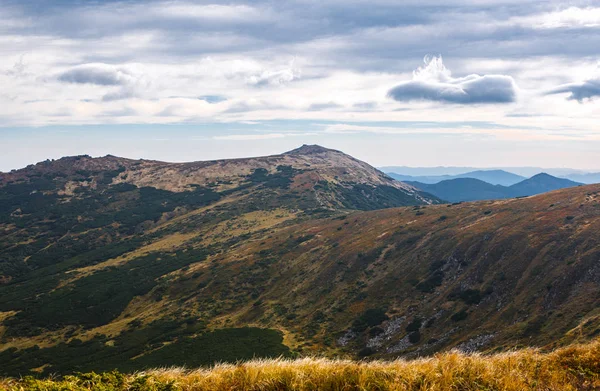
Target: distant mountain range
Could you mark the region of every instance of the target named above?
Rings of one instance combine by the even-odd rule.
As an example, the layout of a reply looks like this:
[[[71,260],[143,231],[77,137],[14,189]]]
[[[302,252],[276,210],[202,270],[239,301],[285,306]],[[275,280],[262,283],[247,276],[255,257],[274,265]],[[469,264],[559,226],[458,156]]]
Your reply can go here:
[[[600,183],[600,172],[588,172],[583,170],[564,168],[517,167],[498,167],[490,168],[460,167],[417,167],[395,166],[379,167],[379,169],[398,180],[405,181],[416,181],[431,184],[440,182],[444,180],[459,178],[470,178],[479,179],[492,184],[499,184],[505,186],[509,186],[530,177],[543,172],[556,177],[569,179],[576,182],[588,184]]]
[[[388,173],[394,179],[405,182],[417,182],[429,184],[434,184],[443,181],[461,178],[471,178],[486,182],[493,185],[497,185],[510,186],[526,179],[525,177],[502,170],[478,170],[456,175],[419,176],[415,176],[392,173]]]
[[[482,200],[501,199],[534,195],[564,188],[572,187],[581,185],[581,183],[562,178],[558,178],[545,173],[541,173],[530,178],[519,182],[510,186],[494,185],[482,180],[473,178],[457,178],[430,184],[414,181],[406,181],[404,182],[442,199],[447,201],[454,202]]]

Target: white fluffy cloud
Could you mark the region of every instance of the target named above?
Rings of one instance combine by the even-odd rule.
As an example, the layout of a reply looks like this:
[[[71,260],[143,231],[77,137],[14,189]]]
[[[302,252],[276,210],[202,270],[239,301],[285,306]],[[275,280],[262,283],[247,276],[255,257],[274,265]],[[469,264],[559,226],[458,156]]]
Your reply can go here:
[[[301,73],[300,69],[295,66],[295,61],[291,61],[289,65],[285,68],[272,70],[270,69],[261,71],[260,73],[253,74],[248,76],[247,79],[248,84],[258,86],[265,86],[269,85],[278,86],[284,85],[300,78]]]
[[[389,96],[398,101],[416,101],[420,100],[462,104],[497,103],[510,103],[515,101],[517,97],[517,87],[512,77],[504,75],[481,75],[474,74],[459,78],[452,77],[451,72],[445,67],[441,56],[437,57],[428,56],[424,58],[425,65],[414,72],[412,80],[401,83],[388,92]]]

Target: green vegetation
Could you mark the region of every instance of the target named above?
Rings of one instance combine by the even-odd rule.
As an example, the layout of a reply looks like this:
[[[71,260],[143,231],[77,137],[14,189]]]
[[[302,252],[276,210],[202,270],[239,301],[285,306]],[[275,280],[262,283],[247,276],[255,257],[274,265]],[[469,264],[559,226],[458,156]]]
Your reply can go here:
[[[289,166],[280,165],[276,167],[277,173],[269,174],[267,170],[263,168],[255,169],[253,173],[249,177],[250,183],[260,184],[267,188],[275,188],[288,189],[294,176],[303,171],[295,169]]]
[[[360,332],[365,331],[367,328],[379,325],[381,323],[389,318],[386,314],[384,309],[379,308],[375,308],[366,310],[361,316],[354,321],[352,327],[354,331]]]
[[[230,328],[206,331],[203,322],[191,318],[183,321],[167,320],[154,322],[145,327],[125,330],[118,336],[109,341],[107,337],[99,335],[86,342],[76,339],[48,348],[35,347],[23,350],[10,349],[0,352],[0,361],[4,363],[0,369],[0,376],[17,376],[26,374],[33,368],[45,366],[43,374],[67,374],[76,371],[105,371],[116,370],[130,372],[155,367],[176,365],[191,367],[211,365],[220,362],[232,362],[264,357],[289,357],[291,353],[288,347],[283,345],[280,333],[274,330],[254,328]]]
[[[412,196],[394,187],[385,185],[374,186],[356,183],[350,188],[340,188],[339,191],[343,200],[343,205],[345,208],[359,210],[371,210],[395,207],[399,205],[420,205],[421,203]],[[436,197],[432,197],[434,200],[439,201]]]
[[[20,312],[5,323],[9,328],[9,335],[35,335],[40,333],[40,328],[53,329],[58,329],[67,325],[80,325],[84,327],[92,327],[106,324],[118,316],[122,312],[133,297],[146,294],[157,285],[157,278],[161,276],[190,264],[201,261],[206,257],[207,253],[203,250],[198,250],[169,254],[155,253],[132,260],[121,266],[105,268],[94,273],[89,276],[78,279],[73,283],[55,290],[43,296],[31,298],[24,308],[22,304],[12,303],[14,309],[22,308]]]
[[[482,299],[482,294],[479,290],[475,289],[464,289],[466,290],[461,290],[457,292],[454,292],[449,295],[449,299],[452,300],[460,299],[466,304],[472,305],[473,304],[479,304]]]

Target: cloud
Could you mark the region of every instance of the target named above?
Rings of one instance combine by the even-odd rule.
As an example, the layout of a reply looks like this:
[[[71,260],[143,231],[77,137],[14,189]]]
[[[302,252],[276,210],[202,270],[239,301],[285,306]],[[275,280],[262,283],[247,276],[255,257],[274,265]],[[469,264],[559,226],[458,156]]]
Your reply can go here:
[[[573,6],[562,10],[544,13],[540,15],[531,16],[523,18],[517,18],[517,21],[526,26],[532,26],[535,28],[547,29],[566,28],[591,28],[600,26],[600,8],[594,7],[589,7],[583,8]]]
[[[332,101],[328,102],[316,103],[311,104],[308,108],[309,111],[320,111],[336,109],[343,107],[343,106],[339,104]]]
[[[547,94],[571,93],[567,98],[569,100],[576,100],[581,103],[585,100],[600,96],[600,78],[588,80],[580,83],[572,83],[561,86],[552,90]]]
[[[287,137],[310,136],[315,136],[319,134],[313,132],[309,133],[305,132],[302,133],[278,133],[256,134],[239,134],[219,136],[215,136],[212,138],[216,140],[239,141],[266,140],[267,139],[278,139]]]
[[[231,104],[225,111],[225,113],[242,113],[261,110],[267,110],[286,109],[287,107],[281,104],[278,104],[263,100],[251,98],[246,100],[239,100]]]
[[[69,69],[58,75],[57,79],[63,82],[79,84],[90,84],[104,86],[121,86],[129,83],[133,81],[133,75],[126,69],[106,64],[97,63],[95,64],[87,64],[79,65]]]
[[[207,103],[214,104],[226,101],[227,99],[226,97],[218,95],[204,95],[197,98],[200,100],[206,101]]]
[[[153,16],[158,17],[170,17],[180,19],[190,19],[206,21],[246,23],[263,23],[268,20],[271,16],[269,11],[265,9],[258,9],[248,5],[226,5],[210,4],[206,5],[200,4],[192,4],[184,2],[176,2],[174,3],[161,3],[151,6]]]
[[[132,88],[127,86],[123,86],[125,87],[120,88],[115,91],[110,92],[106,94],[102,97],[102,102],[108,102],[122,100],[132,98],[137,96],[136,91]]]
[[[287,67],[276,70],[265,70],[257,74],[252,75],[247,78],[247,83],[256,86],[266,86],[270,85],[275,86],[279,86],[287,84],[301,77],[301,71],[295,66],[295,62],[293,59]]]
[[[419,68],[413,72],[413,80],[401,83],[388,92],[388,96],[397,101],[434,101],[448,103],[465,104],[510,103],[516,101],[517,93],[517,87],[512,77],[503,75],[481,75],[474,74],[461,78],[453,78],[450,71],[445,67],[441,56],[437,57],[426,56],[424,60],[425,66]]]
[[[582,104],[584,100],[590,100],[596,97],[600,96],[600,61],[597,68],[592,76],[588,79],[581,82],[576,82],[563,84],[552,89],[547,92],[546,95],[568,93],[567,100],[575,100]]]

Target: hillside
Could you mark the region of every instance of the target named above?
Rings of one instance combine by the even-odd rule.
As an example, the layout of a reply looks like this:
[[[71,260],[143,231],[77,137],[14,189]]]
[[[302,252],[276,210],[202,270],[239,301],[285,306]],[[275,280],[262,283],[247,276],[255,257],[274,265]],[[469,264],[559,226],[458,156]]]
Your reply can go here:
[[[417,176],[403,175],[391,172],[387,175],[397,180],[405,182],[418,182],[426,184],[435,184],[444,181],[463,178],[475,179],[494,185],[511,186],[526,179],[527,178],[502,170],[477,170],[455,175],[425,176]]]
[[[169,365],[200,366],[218,361],[311,354],[354,357],[416,357],[456,347],[464,351],[503,349],[523,345],[550,347],[591,338],[600,333],[599,273],[600,185],[575,187],[528,198],[435,206],[436,199],[397,182],[347,155],[318,147],[304,147],[286,154],[263,158],[201,163],[175,164],[114,158],[67,158],[3,175],[1,191],[0,249],[2,272],[0,291],[0,370],[3,375],[17,375],[35,371],[42,374],[119,369],[125,371]],[[433,204],[386,208],[404,202]],[[145,186],[155,181],[158,188]]]
[[[550,175],[541,173],[510,186],[494,185],[477,179],[467,178],[459,178],[446,180],[433,184],[429,184],[412,181],[405,182],[424,191],[450,202],[474,201],[479,200],[504,199],[506,198],[530,196],[564,188],[579,186],[580,184],[567,179],[554,177]]]
[[[407,181],[406,183],[414,186],[422,190],[435,195],[440,198],[450,202],[474,201],[479,200],[504,199],[510,197],[507,187],[495,185],[477,179],[467,178],[458,178],[456,179],[446,180],[433,184],[429,184]]]

